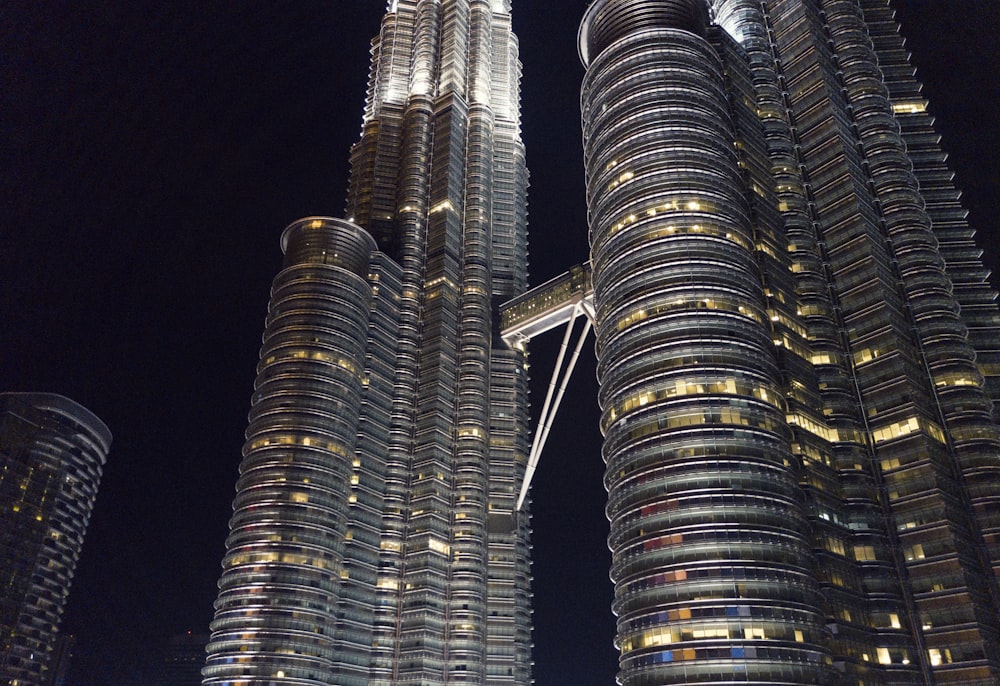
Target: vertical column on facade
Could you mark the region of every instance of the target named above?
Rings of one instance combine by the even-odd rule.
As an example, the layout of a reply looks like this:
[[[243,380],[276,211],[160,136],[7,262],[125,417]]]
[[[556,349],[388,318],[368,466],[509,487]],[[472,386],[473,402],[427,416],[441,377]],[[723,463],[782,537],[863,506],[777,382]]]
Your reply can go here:
[[[372,42],[369,78],[363,117],[365,121],[379,117],[387,105],[404,105],[408,96],[414,52],[414,32],[420,0],[390,0],[380,28],[380,34]]]
[[[951,532],[920,536],[913,546],[911,576],[933,576],[941,591],[950,592],[976,612],[974,627],[967,620],[939,622],[926,630],[928,650],[942,656],[940,662],[951,665],[938,670],[940,683],[964,683],[970,678],[995,679],[1000,675],[1000,644],[998,640],[998,592],[989,554],[982,554],[983,538],[979,525],[990,534],[994,554],[998,551],[993,537],[1000,531],[1000,433],[992,421],[992,402],[982,389],[982,383],[951,286],[902,139],[857,0],[823,0],[826,19],[885,232],[915,335],[920,355],[929,375],[941,421],[947,433],[946,447],[953,453],[954,464],[933,465],[934,470],[902,469],[889,475],[888,486],[900,493],[913,492],[932,479],[957,508],[975,515],[952,520]],[[946,383],[956,377],[977,380],[968,384]],[[1000,558],[993,558],[1000,569]]]
[[[489,468],[490,347],[491,339],[491,260],[493,117],[491,106],[491,8],[486,0],[473,0],[462,17],[467,28],[468,56],[465,94],[469,103],[464,176],[464,194],[461,219],[463,236],[460,273],[459,346],[457,361],[457,392],[455,412],[454,475],[452,549],[453,561],[448,599],[447,667],[448,682],[484,684],[486,668],[486,598],[487,592],[486,527]]]
[[[402,146],[404,111],[399,105],[387,105],[379,117],[364,123],[361,139],[353,146],[351,151],[352,175],[345,216],[368,229],[383,251],[397,259],[402,248],[396,230],[399,207],[397,203],[397,189],[394,181],[401,166],[400,151]]]
[[[415,40],[417,61],[426,45],[426,60],[434,59],[433,69],[415,65],[411,86],[414,100],[427,90],[432,108],[429,154],[413,160],[427,184],[426,235],[422,259],[419,363],[407,539],[406,543],[400,662],[400,683],[442,683],[447,680],[449,595],[452,589],[453,560],[452,541],[453,526],[455,411],[457,401],[465,151],[468,113],[463,90],[454,90],[464,85],[465,59],[448,55],[451,49],[467,52],[468,8],[464,3],[420,2]]]
[[[528,447],[529,426],[526,361],[524,351],[507,347],[491,330],[493,338],[490,355],[489,498],[487,522],[488,548],[487,648],[486,686],[531,683],[529,515],[527,506],[515,515],[518,484],[522,483]],[[520,137],[520,67],[517,41],[512,31],[510,0],[493,1],[491,40],[491,108],[494,120],[492,175],[491,270],[491,292],[493,304],[505,302],[526,291],[527,282],[526,198],[527,178],[524,147]]]
[[[402,285],[400,305],[400,362],[403,368],[396,387],[403,393],[396,398],[393,425],[393,442],[390,448],[390,465],[397,478],[391,482],[389,494],[398,506],[398,520],[393,521],[397,505],[390,506],[385,548],[388,560],[399,559],[399,605],[396,609],[396,642],[392,662],[395,678],[405,683],[407,671],[414,670],[419,674],[419,660],[406,658],[409,649],[420,654],[421,638],[407,638],[408,632],[422,637],[425,618],[433,625],[439,613],[429,608],[441,608],[440,580],[444,575],[440,564],[435,574],[428,574],[423,567],[428,553],[415,554],[411,534],[424,529],[427,524],[414,521],[415,478],[415,456],[420,436],[419,416],[427,424],[426,405],[418,402],[423,376],[422,320],[423,282],[423,259],[427,236],[429,183],[424,161],[431,156],[434,124],[431,98],[424,96],[410,100],[403,118],[403,133],[395,234],[399,243],[399,261],[402,268]],[[419,576],[418,584],[408,586],[410,576]],[[394,550],[397,535],[399,548]],[[436,471],[428,475],[435,479]]]
[[[384,500],[379,522],[377,577],[371,636],[371,656],[368,686],[387,686],[392,683],[399,607],[401,552],[405,519],[402,515],[408,482],[407,478],[409,431],[400,435],[400,421],[411,404],[403,401],[410,380],[414,377],[413,362],[400,355],[400,303],[402,295],[402,276],[400,267],[383,253],[375,253],[369,267],[373,294],[366,361],[367,379],[359,428],[358,453],[362,460],[382,458],[384,462],[383,479]]]
[[[452,563],[451,530],[454,475],[453,466],[454,413],[457,390],[458,325],[460,238],[461,226],[454,213],[461,211],[461,200],[449,192],[449,161],[462,158],[462,143],[454,138],[455,131],[464,127],[465,114],[462,102],[453,100],[432,119],[434,141],[429,203],[431,210],[427,222],[427,258],[420,321],[420,340],[413,451],[411,464],[404,579],[401,668],[403,674],[417,683],[445,681],[447,609]]]
[[[403,315],[412,335],[409,350],[417,364],[410,429],[412,440],[408,457],[404,515],[406,519],[402,553],[398,641],[394,664],[398,684],[443,683],[444,608],[449,557],[448,526],[450,495],[449,456],[441,445],[451,434],[451,395],[454,390],[454,378],[440,358],[451,354],[447,336],[442,343],[442,324],[454,342],[453,313],[441,303],[441,297],[454,299],[454,284],[442,281],[438,293],[424,287],[435,267],[440,271],[440,215],[437,228],[432,214],[436,177],[427,173],[428,161],[440,157],[440,147],[433,144],[437,137],[448,133],[435,113],[432,95],[412,95],[405,115],[398,223],[403,271]],[[439,31],[439,6],[437,2],[418,2],[418,19],[415,36]]]
[[[444,595],[448,550],[444,509],[447,498],[447,478],[443,471],[420,461],[435,449],[434,426],[442,423],[442,410],[434,405],[433,390],[428,390],[427,356],[434,358],[437,343],[424,343],[425,266],[431,222],[431,179],[426,170],[434,152],[435,126],[433,77],[437,72],[437,45],[440,33],[440,5],[434,0],[398,3],[397,15],[408,17],[406,52],[411,56],[405,73],[388,74],[390,95],[401,91],[405,98],[398,172],[395,177],[396,197],[394,239],[402,272],[402,296],[400,304],[400,362],[405,367],[398,379],[393,425],[394,440],[390,450],[390,467],[396,476],[390,484],[396,506],[388,507],[389,524],[383,545],[388,565],[397,565],[398,581],[394,645],[391,661],[393,683],[441,683]],[[432,328],[440,321],[437,316],[428,321]]]
[[[705,39],[707,5],[696,0],[594,2],[581,27],[581,53],[588,66],[582,98],[604,442],[618,646],[622,650],[620,684],[710,683],[722,678],[773,683],[824,683],[829,669],[805,516],[788,443],[789,437],[759,272],[753,257],[753,235],[734,143],[733,127],[720,58]]]
[[[826,599],[824,610],[832,632],[830,645],[846,683],[884,684],[881,670],[873,666],[873,647],[903,643],[909,645],[907,607],[896,583],[884,583],[897,577],[892,538],[878,506],[879,495],[871,458],[862,439],[864,426],[844,355],[821,253],[816,238],[797,152],[769,35],[766,14],[757,0],[724,0],[715,5],[715,20],[742,44],[752,73],[759,118],[765,132],[772,183],[760,185],[774,188],[783,223],[783,240],[778,241],[776,254],[762,254],[769,311],[777,310],[777,327],[786,319],[802,324],[774,331],[779,361],[786,380],[785,393],[793,434],[792,451],[804,462],[801,483],[806,496],[817,560],[816,574]],[[758,209],[768,205],[759,201],[760,192],[750,195]],[[780,270],[768,270],[767,264],[781,262]],[[796,333],[804,329],[804,340]]]
[[[352,581],[343,557],[349,513],[359,502],[353,486],[361,481],[355,449],[361,403],[371,288],[366,279],[374,241],[365,231],[346,221],[326,218],[307,218],[290,225],[282,237],[285,265],[274,281],[237,489],[204,675],[206,684],[240,683],[265,685],[283,677],[318,686],[330,683],[333,661],[344,654],[355,653],[351,661],[366,669],[370,642],[350,632],[338,635],[334,604],[370,606],[374,588],[371,568],[358,570],[360,577]],[[380,495],[370,492],[363,507],[378,512]],[[374,558],[375,550],[358,551],[360,559]]]

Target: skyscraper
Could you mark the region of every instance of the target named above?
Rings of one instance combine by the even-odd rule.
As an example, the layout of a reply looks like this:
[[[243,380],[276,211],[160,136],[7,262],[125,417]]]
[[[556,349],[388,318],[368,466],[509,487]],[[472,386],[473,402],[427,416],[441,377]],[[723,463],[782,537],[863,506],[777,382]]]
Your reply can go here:
[[[0,535],[0,680],[5,685],[42,686],[52,680],[52,661],[58,628],[112,438],[108,428],[88,410],[63,396],[46,393],[4,393],[0,395],[0,501],[2,508]],[[73,643],[59,644],[58,659]]]
[[[530,671],[528,521],[514,509],[527,453],[526,355],[498,340],[497,307],[526,288],[526,173],[519,127],[519,65],[508,0],[391,0],[372,50],[372,66],[360,140],[351,153],[352,172],[345,220],[314,216],[291,224],[283,235],[284,268],[274,282],[204,676],[206,684],[264,684],[287,678],[302,684],[528,683]]]
[[[887,0],[597,0],[587,10],[580,32],[580,54],[587,67],[582,98],[593,290],[617,631],[622,684],[760,683],[775,684],[994,684],[1000,682],[998,500],[1000,496],[1000,316]]]

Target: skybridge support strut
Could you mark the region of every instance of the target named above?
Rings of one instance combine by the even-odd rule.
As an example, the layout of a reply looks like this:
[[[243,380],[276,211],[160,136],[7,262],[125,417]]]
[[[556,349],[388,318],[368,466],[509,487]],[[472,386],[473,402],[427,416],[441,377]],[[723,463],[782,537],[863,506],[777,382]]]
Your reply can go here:
[[[530,485],[538,464],[541,452],[547,439],[550,429],[585,341],[592,325],[592,313],[585,302],[578,302],[573,307],[573,311],[566,324],[566,329],[550,382],[530,451],[524,478],[515,509],[519,511],[526,498]],[[565,370],[563,364],[572,341],[577,317],[584,313],[584,324],[577,338]]]

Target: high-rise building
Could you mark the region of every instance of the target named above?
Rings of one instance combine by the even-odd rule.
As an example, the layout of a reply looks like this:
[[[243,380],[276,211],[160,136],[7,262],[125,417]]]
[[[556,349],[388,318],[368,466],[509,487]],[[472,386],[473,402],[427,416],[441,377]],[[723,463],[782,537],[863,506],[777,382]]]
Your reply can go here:
[[[63,396],[46,393],[0,393],[0,682],[7,686],[43,686],[53,682],[73,641],[57,641],[58,628],[112,438],[104,423],[85,408]]]
[[[887,0],[597,0],[587,10],[578,39],[586,70],[582,99],[597,354],[621,684],[656,684],[1000,684],[1000,432],[1000,315]]]
[[[298,684],[521,684],[530,682],[530,635],[528,521],[514,511],[527,454],[526,354],[500,341],[498,305],[526,289],[526,172],[519,125],[519,49],[511,29],[510,0],[391,0],[372,48],[372,65],[360,140],[354,147],[345,220],[312,216],[294,223],[283,233],[284,267],[274,281],[204,675],[206,684],[270,684],[284,678]]]

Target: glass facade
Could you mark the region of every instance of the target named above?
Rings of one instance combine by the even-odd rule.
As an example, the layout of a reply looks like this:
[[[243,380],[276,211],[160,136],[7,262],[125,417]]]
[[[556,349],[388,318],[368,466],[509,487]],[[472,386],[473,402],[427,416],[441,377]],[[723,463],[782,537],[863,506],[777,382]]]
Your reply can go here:
[[[1000,678],[997,524],[1000,460],[996,414],[998,309],[886,0],[598,0],[589,7],[580,30],[580,54],[587,67],[582,100],[600,390],[622,683],[993,684]]]
[[[55,676],[58,628],[89,520],[112,437],[104,423],[85,408],[62,396],[46,393],[2,393],[0,401],[0,547],[0,682],[25,686],[44,686]]]
[[[528,454],[527,358],[523,348],[507,346],[499,336],[498,306],[526,290],[526,171],[520,134],[518,45],[511,29],[510,0],[391,0],[373,47],[371,74],[360,139],[352,149],[346,220],[310,216],[293,224],[284,233],[285,266],[274,282],[206,668],[204,684],[269,684],[279,679],[301,684],[521,684],[530,683],[529,520],[515,508]]]
[[[322,683],[335,673],[342,683],[364,683],[367,673],[358,679],[359,662],[367,666],[375,601],[373,592],[378,558],[383,465],[363,459],[358,439],[366,377],[365,359],[373,294],[369,279],[369,262],[376,245],[367,232],[342,220],[307,218],[290,225],[282,237],[285,267],[274,281],[237,492],[212,631],[204,683],[228,683],[233,676],[284,677]]]

